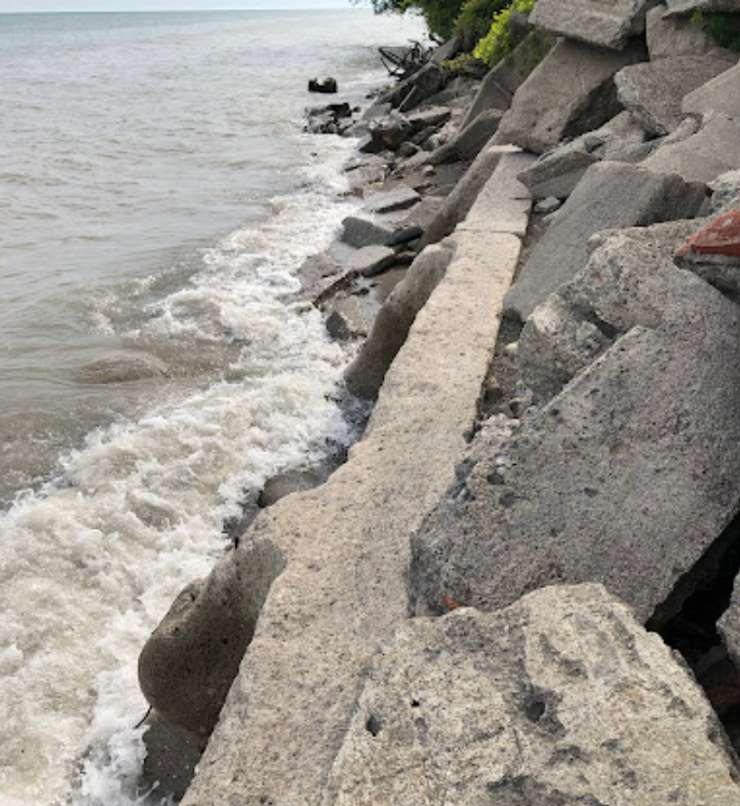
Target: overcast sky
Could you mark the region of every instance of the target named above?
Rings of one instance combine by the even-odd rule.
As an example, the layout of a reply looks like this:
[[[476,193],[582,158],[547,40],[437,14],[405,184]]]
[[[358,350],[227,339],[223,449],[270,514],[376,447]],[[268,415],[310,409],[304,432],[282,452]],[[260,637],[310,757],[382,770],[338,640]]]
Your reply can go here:
[[[349,0],[0,0],[0,12],[77,11],[115,11],[130,10],[134,11],[218,9],[241,9],[268,8],[272,9],[293,8],[340,8],[351,7]]]

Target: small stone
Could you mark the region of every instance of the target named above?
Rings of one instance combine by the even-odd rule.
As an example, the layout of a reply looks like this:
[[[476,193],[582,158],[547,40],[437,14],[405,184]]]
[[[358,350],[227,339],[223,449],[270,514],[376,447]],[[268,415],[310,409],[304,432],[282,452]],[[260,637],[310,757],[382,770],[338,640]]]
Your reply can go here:
[[[338,87],[336,79],[329,77],[321,79],[313,78],[308,81],[308,91],[313,93],[334,94],[338,92]]]
[[[554,212],[561,207],[562,202],[557,198],[553,196],[550,196],[538,202],[535,206],[535,211],[539,213],[549,214]]]

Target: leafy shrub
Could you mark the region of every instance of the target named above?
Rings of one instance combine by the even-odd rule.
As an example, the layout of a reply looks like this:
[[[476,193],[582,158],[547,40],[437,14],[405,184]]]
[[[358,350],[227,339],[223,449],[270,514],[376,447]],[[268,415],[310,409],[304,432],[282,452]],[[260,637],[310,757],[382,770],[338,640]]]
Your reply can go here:
[[[513,12],[529,13],[535,5],[536,0],[514,0],[509,6],[497,12],[494,16],[488,32],[479,42],[474,51],[475,57],[480,59],[490,66],[494,65],[510,54],[512,50],[512,44],[510,34],[510,22]]]
[[[456,20],[460,13],[464,0],[371,0],[373,10],[377,13],[405,13],[409,11],[419,11],[425,19],[430,34],[445,39],[453,35]]]
[[[740,52],[740,25],[736,14],[716,13],[704,13],[698,10],[692,15],[692,22],[701,27],[710,34],[719,46]]]
[[[455,32],[463,37],[463,40],[471,50],[479,40],[487,34],[491,26],[491,22],[495,14],[500,12],[511,0],[465,0],[460,13],[455,22]]]

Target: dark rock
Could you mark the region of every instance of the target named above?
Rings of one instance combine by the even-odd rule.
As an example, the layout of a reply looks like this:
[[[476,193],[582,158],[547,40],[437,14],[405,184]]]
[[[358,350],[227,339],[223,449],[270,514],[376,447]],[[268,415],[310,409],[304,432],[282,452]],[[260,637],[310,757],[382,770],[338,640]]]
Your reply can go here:
[[[320,79],[314,78],[309,80],[308,85],[308,91],[313,93],[332,94],[337,93],[338,89],[337,83],[335,79],[330,77]]]
[[[590,167],[531,254],[514,285],[507,295],[504,309],[525,321],[535,307],[545,300],[562,283],[570,279],[585,266],[588,258],[588,238],[603,229],[650,224],[671,219],[688,218],[696,214],[705,199],[706,187],[699,183],[686,183],[678,176],[656,174],[644,168],[623,163],[604,161]]]
[[[193,777],[195,768],[205,748],[206,740],[161,718],[155,711],[147,720],[147,728],[143,738],[147,753],[143,765],[141,782],[142,788],[148,791],[150,795],[160,799],[171,798],[177,802],[182,799]]]
[[[441,67],[431,61],[411,76],[398,84],[379,100],[384,103],[390,103],[394,108],[398,108],[402,111],[408,111],[443,89],[447,80],[447,75]]]
[[[429,163],[437,165],[460,160],[467,161],[472,161],[491,138],[497,130],[504,113],[495,109],[489,109],[482,112],[447,143],[436,150],[429,157]]]
[[[273,477],[267,481],[259,497],[259,506],[263,508],[271,506],[283,498],[293,493],[312,489],[319,486],[325,482],[331,473],[333,467],[328,463],[322,462],[307,467],[292,469]]]
[[[661,4],[649,10],[646,16],[646,36],[649,55],[651,61],[666,58],[674,58],[680,56],[702,56],[717,48],[716,43],[713,39],[701,26],[694,23],[688,18],[678,17],[665,18],[666,6]]]
[[[388,244],[393,234],[393,229],[370,219],[356,216],[349,216],[342,221],[342,241],[353,247],[358,248],[373,245],[379,245],[384,246]]]

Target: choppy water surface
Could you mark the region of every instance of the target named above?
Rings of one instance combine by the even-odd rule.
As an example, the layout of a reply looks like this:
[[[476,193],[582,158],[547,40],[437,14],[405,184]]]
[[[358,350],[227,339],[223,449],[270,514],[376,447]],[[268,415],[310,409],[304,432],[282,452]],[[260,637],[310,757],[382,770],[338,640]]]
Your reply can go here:
[[[237,511],[240,494],[282,468],[320,454],[326,438],[344,439],[344,426],[332,396],[346,358],[326,337],[318,312],[284,301],[299,285],[294,273],[304,258],[330,241],[339,221],[355,206],[338,171],[352,143],[301,134],[302,107],[316,101],[303,91],[309,75],[331,73],[357,100],[380,78],[374,47],[420,35],[420,23],[350,12],[224,12],[201,14],[0,15],[0,143],[0,585],[0,805],[40,806],[67,802],[116,806],[137,802],[133,785],[142,759],[141,731],[132,729],[146,708],[136,683],[135,661],[143,641],[184,583],[207,572],[222,547],[221,522]]]

